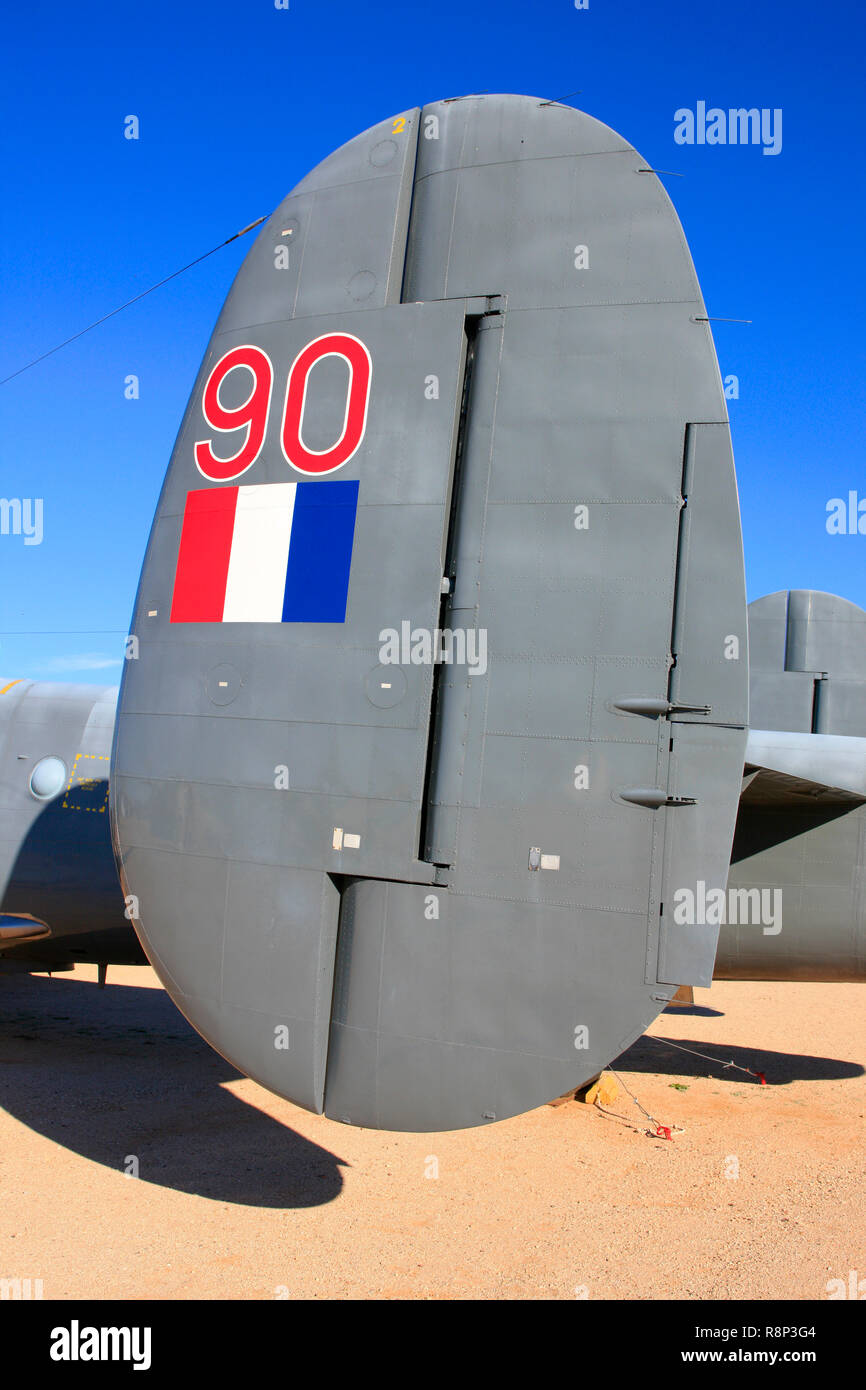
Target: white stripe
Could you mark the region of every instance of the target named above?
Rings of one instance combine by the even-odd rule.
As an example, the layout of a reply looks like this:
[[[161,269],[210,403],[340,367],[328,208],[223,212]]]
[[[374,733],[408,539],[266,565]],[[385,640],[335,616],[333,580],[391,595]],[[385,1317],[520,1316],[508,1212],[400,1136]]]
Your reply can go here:
[[[281,622],[296,487],[295,483],[266,485],[239,486],[228,572],[223,617],[224,622]]]

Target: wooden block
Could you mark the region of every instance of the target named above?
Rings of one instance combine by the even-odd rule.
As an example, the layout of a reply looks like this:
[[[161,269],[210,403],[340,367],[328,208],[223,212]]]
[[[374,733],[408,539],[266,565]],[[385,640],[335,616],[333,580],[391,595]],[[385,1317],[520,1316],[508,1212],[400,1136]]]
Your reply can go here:
[[[680,985],[666,1007],[685,1007],[693,1005],[694,1001],[693,986]]]
[[[576,1094],[574,1090],[569,1090],[569,1091],[547,1103],[552,1107],[557,1107],[562,1105],[577,1098]]]
[[[611,1105],[618,1096],[618,1087],[613,1077],[603,1072],[583,1098],[587,1104]]]

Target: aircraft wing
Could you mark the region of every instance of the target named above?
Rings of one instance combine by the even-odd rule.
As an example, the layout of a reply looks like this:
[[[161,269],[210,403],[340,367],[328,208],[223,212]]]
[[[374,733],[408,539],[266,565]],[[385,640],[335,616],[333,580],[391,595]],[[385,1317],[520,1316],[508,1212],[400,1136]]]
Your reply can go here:
[[[751,804],[802,803],[804,797],[821,804],[840,802],[858,803],[866,800],[866,738],[841,735],[783,731],[750,730],[746,750],[743,799]]]

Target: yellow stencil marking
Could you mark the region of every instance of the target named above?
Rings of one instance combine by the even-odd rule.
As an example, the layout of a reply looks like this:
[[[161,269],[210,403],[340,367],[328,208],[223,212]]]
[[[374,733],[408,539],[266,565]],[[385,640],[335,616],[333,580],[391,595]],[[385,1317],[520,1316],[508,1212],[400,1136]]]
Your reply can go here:
[[[110,761],[109,755],[91,755],[79,753],[76,755],[69,781],[65,790],[62,808],[98,813],[104,813],[108,803],[109,790],[107,778],[104,803],[99,807],[91,807],[70,803],[69,795],[74,783],[76,790],[88,791],[94,789],[100,780],[99,776],[91,777],[82,777],[75,783],[76,771],[80,760],[105,761]]]

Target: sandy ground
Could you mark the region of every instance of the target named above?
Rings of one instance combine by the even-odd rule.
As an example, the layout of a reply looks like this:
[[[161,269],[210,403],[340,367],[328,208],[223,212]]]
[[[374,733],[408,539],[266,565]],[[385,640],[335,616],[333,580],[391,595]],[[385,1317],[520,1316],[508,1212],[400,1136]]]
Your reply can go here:
[[[42,1278],[45,1299],[208,1298],[575,1299],[825,1299],[828,1279],[866,1278],[866,1188],[864,1182],[866,991],[856,985],[720,983],[697,993],[693,1009],[662,1014],[650,1032],[613,1065],[628,1087],[661,1123],[684,1127],[670,1142],[646,1137],[647,1122],[622,1090],[607,1112],[572,1102],[473,1131],[415,1137],[352,1129],[306,1113],[239,1076],[189,1029],[147,968],[113,969],[105,992],[96,988],[94,966],[53,977],[0,975],[0,1277]],[[654,1041],[667,1038],[766,1073],[768,1086]],[[138,1159],[139,1178],[125,1176],[130,1155]]]

